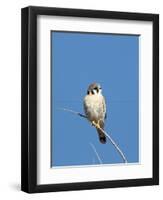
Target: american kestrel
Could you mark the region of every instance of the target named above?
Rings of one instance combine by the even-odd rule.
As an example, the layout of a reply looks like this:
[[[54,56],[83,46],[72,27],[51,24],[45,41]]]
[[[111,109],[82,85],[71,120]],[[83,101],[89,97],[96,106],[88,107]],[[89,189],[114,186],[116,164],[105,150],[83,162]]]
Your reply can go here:
[[[106,105],[104,96],[102,94],[102,89],[100,85],[96,83],[93,83],[89,85],[87,92],[87,94],[84,99],[84,108],[87,119],[93,124],[93,122],[97,124],[98,126],[104,130],[104,122],[106,118]],[[100,142],[104,144],[106,143],[106,137],[104,133],[99,129],[96,127],[99,137]]]

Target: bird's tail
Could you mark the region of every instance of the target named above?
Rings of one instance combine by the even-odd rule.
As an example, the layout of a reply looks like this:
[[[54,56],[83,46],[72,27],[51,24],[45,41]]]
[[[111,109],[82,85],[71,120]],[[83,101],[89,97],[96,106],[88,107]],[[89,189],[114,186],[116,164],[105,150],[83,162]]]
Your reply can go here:
[[[98,133],[100,142],[103,144],[107,143],[106,142],[106,137],[104,133],[98,128],[96,128],[96,129]],[[104,129],[104,123],[102,120],[99,125],[100,125],[101,129],[105,130]]]

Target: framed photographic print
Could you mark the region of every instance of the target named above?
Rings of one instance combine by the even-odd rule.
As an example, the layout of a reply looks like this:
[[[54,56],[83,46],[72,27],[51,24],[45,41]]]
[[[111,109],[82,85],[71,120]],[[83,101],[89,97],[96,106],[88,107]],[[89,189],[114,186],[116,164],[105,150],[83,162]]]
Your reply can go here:
[[[158,14],[131,13],[106,11],[41,7],[31,6],[22,9],[22,119],[22,170],[22,190],[29,193],[89,189],[153,185],[159,185],[159,18]]]

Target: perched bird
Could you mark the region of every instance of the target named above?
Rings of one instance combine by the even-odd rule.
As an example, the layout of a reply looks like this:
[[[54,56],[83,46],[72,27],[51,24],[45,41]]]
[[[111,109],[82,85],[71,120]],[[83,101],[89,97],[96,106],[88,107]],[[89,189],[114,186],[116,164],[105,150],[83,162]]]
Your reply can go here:
[[[90,84],[87,90],[87,94],[84,99],[84,110],[87,118],[92,124],[92,126],[95,122],[97,124],[96,128],[98,133],[99,139],[102,144],[105,144],[106,142],[106,137],[104,133],[98,128],[100,128],[104,130],[104,122],[106,118],[106,105],[104,96],[102,94],[102,89],[100,85],[96,83],[91,83],[93,84]]]

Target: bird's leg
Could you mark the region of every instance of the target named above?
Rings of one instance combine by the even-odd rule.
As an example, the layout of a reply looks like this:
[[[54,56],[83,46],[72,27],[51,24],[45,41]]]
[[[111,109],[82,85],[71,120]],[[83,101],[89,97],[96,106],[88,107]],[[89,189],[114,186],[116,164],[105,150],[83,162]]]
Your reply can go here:
[[[100,125],[101,118],[99,121],[98,119],[97,128],[101,129],[99,128],[101,128]]]
[[[100,119],[97,124],[95,121],[90,122],[93,124],[91,125],[97,127],[95,128],[100,128],[99,121],[100,123]]]
[[[96,126],[96,122],[93,120],[92,122],[91,120],[91,125],[94,126]]]

